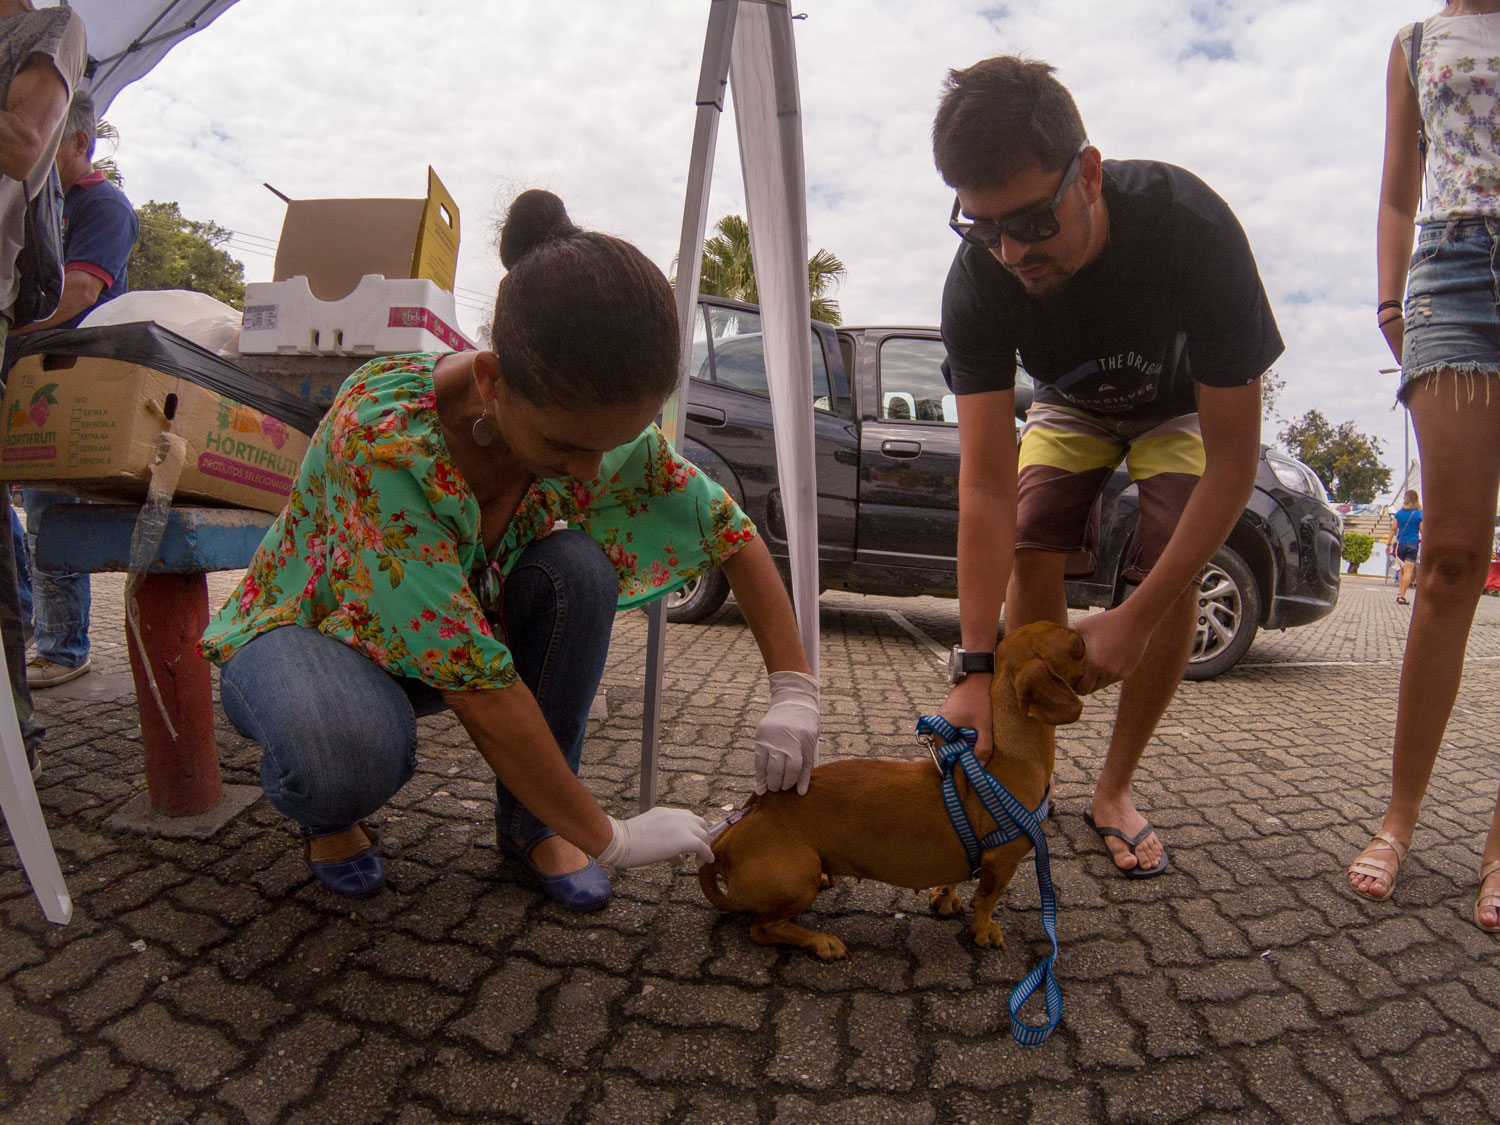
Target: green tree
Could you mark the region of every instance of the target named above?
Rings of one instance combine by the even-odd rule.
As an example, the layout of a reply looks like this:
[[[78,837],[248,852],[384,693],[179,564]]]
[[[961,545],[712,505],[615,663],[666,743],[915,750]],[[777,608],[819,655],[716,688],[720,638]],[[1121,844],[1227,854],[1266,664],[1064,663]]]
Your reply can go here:
[[[108,141],[111,146],[111,155],[107,157],[99,157],[96,150],[96,157],[92,162],[96,171],[102,172],[107,180],[123,188],[124,178],[112,154],[118,148],[119,140],[118,128],[103,118],[96,120],[95,136],[97,141]]]
[[[1348,564],[1348,574],[1356,574],[1360,565],[1369,559],[1373,552],[1374,540],[1371,536],[1356,532],[1349,532],[1344,535],[1342,550],[1342,557]]]
[[[1381,443],[1378,439],[1359,432],[1350,420],[1334,426],[1315,408],[1289,424],[1278,434],[1281,442],[1295,456],[1315,470],[1336,502],[1368,503],[1389,486],[1392,471],[1380,463]]]
[[[751,251],[748,223],[740,215],[727,215],[720,219],[715,228],[718,233],[704,242],[699,292],[758,304],[758,292]],[[826,294],[842,281],[847,269],[840,259],[825,249],[819,249],[808,260],[808,272],[811,317],[835,325],[842,323],[838,302]]]
[[[1280,396],[1285,387],[1285,380],[1276,374],[1275,369],[1268,369],[1261,378],[1262,421],[1270,422],[1279,418],[1276,409]]]
[[[237,308],[243,308],[245,289],[244,266],[221,248],[231,237],[233,232],[210,221],[194,221],[183,216],[176,202],[149,201],[135,209],[139,220],[139,237],[128,261],[128,273],[132,289],[185,289],[204,293]]]

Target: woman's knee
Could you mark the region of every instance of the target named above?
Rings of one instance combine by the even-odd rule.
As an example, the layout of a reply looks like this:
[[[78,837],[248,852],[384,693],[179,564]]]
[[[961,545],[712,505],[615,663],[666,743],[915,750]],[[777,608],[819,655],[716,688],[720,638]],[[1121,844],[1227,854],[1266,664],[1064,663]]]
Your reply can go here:
[[[221,677],[221,704],[237,730],[263,747],[261,782],[272,805],[307,826],[332,830],[348,826],[382,806],[410,777],[415,767],[416,727],[411,705],[395,680],[357,652],[337,641],[294,627],[261,635],[226,664]]]
[[[271,804],[281,812],[311,830],[316,835],[334,832],[357,823],[382,808],[410,779],[416,764],[414,747],[408,746],[391,753],[375,746],[363,748],[373,752],[322,757],[308,752],[288,754],[265,748],[261,771],[262,788]]]
[[[1447,535],[1438,532],[1424,537],[1420,558],[1424,593],[1443,595],[1447,593],[1465,596],[1481,588],[1487,576],[1492,553],[1491,543],[1482,544],[1464,537]]]
[[[600,546],[584,532],[570,529],[554,533],[528,547],[510,578],[517,585],[515,601],[507,589],[506,606],[535,611],[547,603],[551,606],[566,605],[569,614],[607,620],[614,615],[619,595],[619,580],[612,564]]]

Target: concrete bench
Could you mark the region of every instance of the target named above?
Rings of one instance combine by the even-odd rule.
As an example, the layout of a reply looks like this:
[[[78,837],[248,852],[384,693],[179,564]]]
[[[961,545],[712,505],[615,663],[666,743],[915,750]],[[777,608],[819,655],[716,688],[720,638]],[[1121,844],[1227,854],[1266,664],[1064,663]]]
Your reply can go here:
[[[165,818],[202,818],[220,806],[223,788],[216,743],[210,666],[194,649],[209,619],[206,572],[245,568],[275,517],[266,513],[229,508],[173,507],[157,555],[136,592],[141,631],[139,642],[126,621],[127,645],[142,729],[149,810]],[[38,515],[36,565],[42,569],[78,572],[127,572],[132,535],[140,508],[128,504],[61,504],[48,507]],[[145,670],[149,665],[161,700],[160,708]]]

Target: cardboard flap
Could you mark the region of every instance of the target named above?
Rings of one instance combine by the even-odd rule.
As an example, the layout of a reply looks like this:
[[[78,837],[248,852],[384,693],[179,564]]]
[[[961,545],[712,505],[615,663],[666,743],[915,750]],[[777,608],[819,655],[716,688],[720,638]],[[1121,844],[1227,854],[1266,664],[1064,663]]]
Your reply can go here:
[[[453,290],[460,233],[458,206],[433,169],[429,165],[427,197],[423,207],[415,249],[410,265],[410,277],[430,279],[448,292]]]

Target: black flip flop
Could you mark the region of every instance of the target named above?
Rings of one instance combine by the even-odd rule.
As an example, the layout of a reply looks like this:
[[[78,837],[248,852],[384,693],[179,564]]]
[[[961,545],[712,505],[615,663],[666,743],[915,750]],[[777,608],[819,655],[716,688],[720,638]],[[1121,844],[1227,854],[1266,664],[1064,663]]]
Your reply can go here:
[[[1133,850],[1154,831],[1149,821],[1133,839],[1120,829],[1110,826],[1096,824],[1090,807],[1085,810],[1083,816],[1086,822],[1102,839],[1111,836],[1123,841]],[[1118,873],[1128,878],[1137,879],[1153,878],[1165,872],[1169,863],[1169,858],[1164,847],[1161,859],[1157,865],[1149,869],[1144,869],[1139,866],[1139,856],[1137,868],[1125,869],[1114,863],[1113,853],[1109,853],[1110,860]]]

